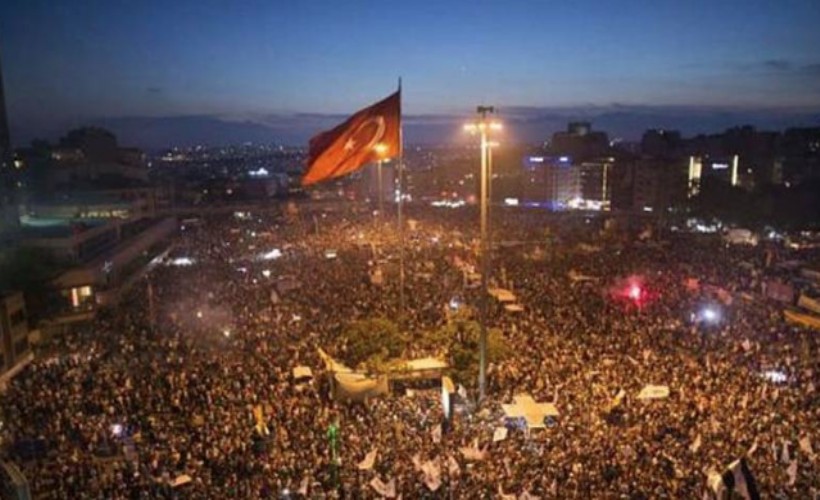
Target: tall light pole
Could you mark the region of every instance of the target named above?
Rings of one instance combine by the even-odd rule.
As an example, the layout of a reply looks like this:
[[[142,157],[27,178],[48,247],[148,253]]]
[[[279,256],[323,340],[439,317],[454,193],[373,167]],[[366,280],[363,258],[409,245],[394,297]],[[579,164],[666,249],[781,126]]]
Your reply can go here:
[[[493,215],[492,202],[493,191],[492,187],[493,171],[493,159],[492,150],[500,145],[495,141],[488,141],[487,144],[487,203],[487,224],[488,246],[488,282],[491,277],[493,266],[492,266],[494,234],[493,222],[492,219]]]
[[[465,130],[474,134],[480,134],[481,154],[480,195],[481,266],[480,332],[479,346],[480,352],[479,389],[480,394],[479,398],[482,402],[486,396],[487,337],[488,293],[489,250],[487,229],[488,199],[489,186],[490,144],[488,137],[490,131],[500,130],[502,127],[500,123],[490,120],[488,116],[496,112],[493,106],[477,106],[478,121],[465,125]]]
[[[379,217],[384,219],[384,190],[382,169],[385,156],[388,151],[388,146],[383,143],[377,143],[373,149],[378,154],[377,167],[378,197],[378,203]]]

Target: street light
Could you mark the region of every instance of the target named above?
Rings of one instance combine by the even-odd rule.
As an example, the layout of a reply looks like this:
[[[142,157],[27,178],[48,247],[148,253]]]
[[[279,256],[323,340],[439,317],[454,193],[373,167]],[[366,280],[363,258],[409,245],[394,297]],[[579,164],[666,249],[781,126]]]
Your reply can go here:
[[[495,113],[495,108],[491,106],[477,106],[478,120],[463,127],[468,133],[480,135],[481,145],[480,207],[481,249],[481,264],[482,270],[481,275],[480,328],[480,360],[479,383],[480,401],[483,401],[486,395],[486,371],[488,290],[488,277],[489,255],[487,218],[488,210],[489,176],[489,170],[491,162],[491,151],[488,136],[491,131],[500,131],[502,127],[501,123],[489,119],[489,115]]]
[[[383,217],[383,187],[382,166],[389,147],[383,143],[376,143],[373,148],[378,156],[377,165],[378,198],[378,208],[380,217]]]

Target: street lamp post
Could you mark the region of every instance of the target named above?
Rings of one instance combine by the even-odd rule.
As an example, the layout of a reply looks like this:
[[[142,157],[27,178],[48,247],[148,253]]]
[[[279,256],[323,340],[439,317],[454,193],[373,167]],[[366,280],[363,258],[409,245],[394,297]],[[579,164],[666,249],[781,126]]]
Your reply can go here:
[[[495,108],[491,106],[477,106],[478,121],[467,125],[465,129],[470,132],[479,134],[481,147],[480,202],[481,265],[480,334],[479,345],[480,353],[479,384],[480,402],[486,398],[487,339],[488,292],[489,254],[487,225],[489,182],[490,182],[488,169],[491,161],[490,143],[488,137],[489,132],[501,129],[501,123],[490,121],[487,117],[495,112]]]

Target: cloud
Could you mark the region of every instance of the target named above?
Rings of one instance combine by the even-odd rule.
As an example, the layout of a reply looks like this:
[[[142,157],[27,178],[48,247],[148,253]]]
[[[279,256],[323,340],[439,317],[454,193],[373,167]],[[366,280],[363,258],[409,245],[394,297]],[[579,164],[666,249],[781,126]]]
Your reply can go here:
[[[801,72],[807,75],[816,76],[820,76],[820,63],[814,63],[803,65],[800,69]]]
[[[793,69],[793,65],[790,61],[782,59],[769,59],[771,60],[766,60],[759,64],[765,69],[773,71],[789,71]]]
[[[163,91],[164,90],[160,87],[147,87],[146,89],[147,93],[152,94],[161,94]]]
[[[820,62],[799,63],[788,59],[775,58],[752,62],[740,63],[730,63],[728,66],[732,69],[746,75],[768,76],[800,78],[816,80],[820,75]]]

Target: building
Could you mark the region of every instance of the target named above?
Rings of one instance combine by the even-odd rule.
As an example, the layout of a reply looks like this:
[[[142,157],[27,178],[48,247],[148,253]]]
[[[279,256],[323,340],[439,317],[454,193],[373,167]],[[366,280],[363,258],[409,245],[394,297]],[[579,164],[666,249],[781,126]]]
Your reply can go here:
[[[10,139],[10,135],[5,102],[3,77],[2,70],[2,65],[0,62],[0,169],[12,169],[13,152]]]
[[[26,312],[25,301],[21,292],[0,294],[0,375],[4,374],[16,366],[30,354],[28,320]]]
[[[72,190],[129,189],[150,186],[149,171],[144,153],[134,148],[120,147],[114,135],[106,130],[94,127],[85,127],[70,131],[60,141],[59,145],[51,145],[41,141],[31,147],[20,150],[20,167],[26,179],[29,188],[37,192],[48,192]]]
[[[117,303],[122,286],[137,273],[169,249],[172,236],[178,232],[178,223],[175,217],[144,221],[129,228],[134,232],[127,233],[122,227],[115,229],[104,227],[101,233],[85,243],[89,246],[97,244],[95,257],[76,264],[61,274],[51,282],[54,293],[51,312],[54,317],[64,319],[85,319],[88,313],[94,313],[97,307]]]
[[[738,154],[727,156],[711,156],[705,155],[689,157],[689,171],[688,175],[689,197],[697,195],[704,183],[719,181],[734,187],[743,187],[749,189],[754,186],[751,169],[747,169],[749,175],[741,175],[740,158]]]
[[[0,250],[11,247],[16,237],[17,230],[16,183],[15,167],[11,142],[5,102],[2,67],[0,63]]]
[[[612,171],[615,161],[615,157],[601,157],[583,162],[579,165],[580,179],[580,198],[589,208],[607,210],[610,208],[612,189]]]
[[[820,126],[812,128],[791,128],[784,132],[780,148],[780,156],[776,162],[771,181],[776,184],[787,184],[792,187],[807,181],[820,178]]]
[[[659,129],[649,129],[643,134],[641,142],[640,150],[642,154],[655,158],[674,158],[680,156],[683,146],[683,142],[679,131]]]
[[[567,132],[558,132],[553,135],[548,148],[549,152],[553,155],[558,156],[569,156],[574,158],[578,162],[582,162],[597,157],[609,155],[610,145],[607,133],[592,130],[590,122],[572,122],[568,124]]]
[[[686,156],[692,157],[693,169],[692,182],[706,182],[721,181],[733,186],[748,190],[771,183],[783,177],[781,145],[784,141],[780,133],[759,131],[750,126],[729,128],[720,134],[697,136],[686,141],[684,148]],[[697,167],[700,163],[700,176],[698,177]]]
[[[690,167],[685,159],[646,157],[616,162],[612,172],[612,183],[611,206],[613,210],[633,212],[652,213],[663,213],[682,205],[688,196],[687,173]]]
[[[531,155],[524,157],[523,166],[521,197],[523,203],[542,205],[554,210],[566,209],[581,195],[580,184],[580,169],[574,165],[570,156],[549,156]]]
[[[155,213],[149,202],[142,198],[123,199],[100,192],[75,196],[69,199],[58,199],[29,207],[29,211],[21,219],[21,245],[27,248],[39,248],[47,251],[64,266],[64,271],[51,281],[53,293],[48,302],[49,310],[41,313],[53,317],[69,317],[91,313],[100,305],[115,302],[121,285],[158,255],[162,254],[169,246],[171,237],[178,231],[176,219],[172,217],[163,217]]]

